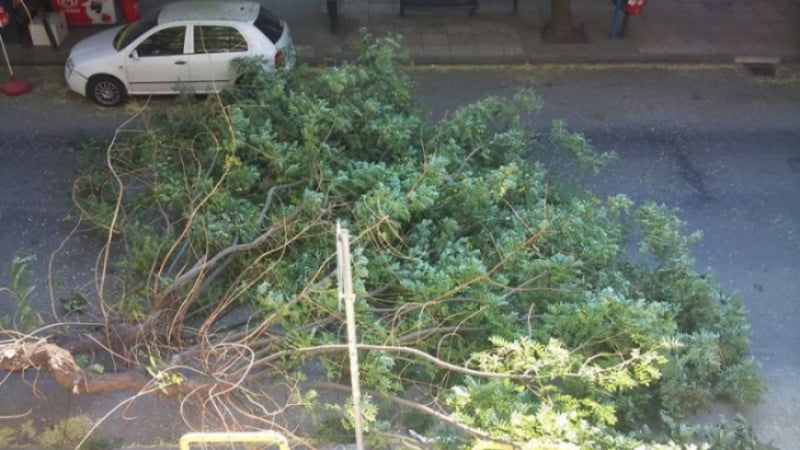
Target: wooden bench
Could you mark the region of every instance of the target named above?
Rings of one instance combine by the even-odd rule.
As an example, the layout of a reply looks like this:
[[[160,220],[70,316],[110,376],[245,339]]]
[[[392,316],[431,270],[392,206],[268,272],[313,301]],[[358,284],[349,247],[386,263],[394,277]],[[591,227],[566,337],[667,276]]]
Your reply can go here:
[[[400,0],[400,15],[404,16],[406,9],[427,10],[450,10],[455,9],[470,10],[470,15],[474,15],[478,7],[478,0]],[[512,0],[512,13],[516,14],[518,10],[518,0]]]
[[[406,9],[423,10],[451,10],[456,9],[469,10],[472,16],[478,8],[478,0],[400,0],[400,15],[404,16]]]

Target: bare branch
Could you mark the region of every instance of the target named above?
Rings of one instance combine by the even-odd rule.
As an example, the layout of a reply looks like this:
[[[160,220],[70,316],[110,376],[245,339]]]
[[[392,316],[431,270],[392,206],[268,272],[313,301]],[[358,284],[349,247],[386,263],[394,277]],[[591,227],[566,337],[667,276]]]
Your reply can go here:
[[[476,438],[509,445],[513,448],[517,448],[514,443],[504,440],[499,440],[490,436],[489,434],[481,430],[467,425],[451,417],[445,413],[425,405],[398,397],[370,390],[368,394],[375,397],[395,403],[402,406],[416,410],[431,416]],[[320,383],[313,383],[310,387],[315,388],[345,392],[350,392],[350,387],[334,383],[318,382]]]
[[[295,182],[287,184],[272,186],[268,192],[264,205],[261,210],[258,217],[257,223],[262,224],[271,206],[273,199],[275,193],[279,190],[288,189],[301,185],[305,180],[300,180]]]
[[[534,378],[529,375],[521,375],[505,373],[487,372],[471,369],[453,364],[433,356],[420,350],[414,348],[398,346],[372,345],[366,344],[357,344],[358,350],[372,350],[399,353],[405,353],[413,355],[430,363],[437,367],[467,375],[483,378],[519,380],[528,380]],[[339,344],[326,345],[288,350],[275,353],[263,359],[260,362],[274,361],[283,357],[302,354],[311,356],[321,354],[339,352],[345,352],[349,349],[347,345]]]
[[[285,229],[288,222],[297,218],[304,208],[300,207],[290,214],[284,217],[282,221],[272,226],[255,239],[248,243],[236,244],[223,249],[210,259],[202,258],[188,271],[179,276],[162,291],[157,296],[157,300],[153,303],[157,305],[162,303],[164,299],[174,292],[217,264],[228,256],[237,253],[251,250],[261,245],[276,234],[282,229]]]
[[[50,342],[61,347],[74,354],[89,353],[103,348],[104,346],[114,351],[121,351],[128,346],[140,340],[145,336],[153,331],[150,323],[133,325],[125,324],[119,324],[108,327],[102,331],[93,333],[84,333],[77,336],[73,335],[61,335],[50,339]]]
[[[422,342],[430,338],[435,335],[455,333],[458,332],[480,332],[488,330],[488,327],[474,327],[452,326],[446,327],[437,327],[424,329],[409,333],[398,338],[396,341],[398,345],[404,346]]]

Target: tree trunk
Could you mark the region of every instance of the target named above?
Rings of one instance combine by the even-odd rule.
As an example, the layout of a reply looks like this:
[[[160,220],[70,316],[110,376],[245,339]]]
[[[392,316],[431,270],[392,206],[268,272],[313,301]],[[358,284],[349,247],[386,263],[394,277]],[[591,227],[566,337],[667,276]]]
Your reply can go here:
[[[551,21],[545,28],[543,32],[543,38],[546,43],[584,43],[588,42],[582,26],[576,26],[572,23],[571,10],[571,0],[551,0]]]
[[[144,389],[152,389],[168,397],[174,398],[181,394],[204,389],[200,385],[187,380],[180,384],[171,384],[164,386],[158,386],[154,379],[139,367],[116,373],[95,373],[87,371],[80,367],[69,350],[46,340],[42,339],[37,341],[24,341],[26,340],[0,342],[0,369],[12,372],[20,372],[31,369],[45,369],[58,384],[74,394],[99,394],[127,390],[140,391]],[[82,341],[78,345],[85,345]]]
[[[143,388],[150,382],[150,378],[145,374],[139,371],[127,371],[122,373],[106,374],[97,374],[85,372],[77,363],[70,352],[56,345],[41,340],[34,342],[20,342],[6,343],[0,347],[0,369],[11,371],[23,371],[30,368],[41,369],[46,369],[57,383],[74,394],[104,393],[122,390],[139,390]]]
[[[326,5],[330,23],[330,32],[335,34],[338,30],[338,20],[339,4],[338,0],[326,0]]]

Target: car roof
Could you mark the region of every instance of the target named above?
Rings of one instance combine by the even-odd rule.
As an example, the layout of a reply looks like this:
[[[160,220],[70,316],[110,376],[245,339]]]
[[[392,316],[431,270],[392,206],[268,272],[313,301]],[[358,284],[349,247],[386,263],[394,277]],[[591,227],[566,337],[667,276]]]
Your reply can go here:
[[[252,1],[228,0],[193,0],[191,1],[179,1],[168,3],[161,8],[158,17],[158,24],[182,21],[203,20],[222,20],[253,23],[258,15],[260,4]]]

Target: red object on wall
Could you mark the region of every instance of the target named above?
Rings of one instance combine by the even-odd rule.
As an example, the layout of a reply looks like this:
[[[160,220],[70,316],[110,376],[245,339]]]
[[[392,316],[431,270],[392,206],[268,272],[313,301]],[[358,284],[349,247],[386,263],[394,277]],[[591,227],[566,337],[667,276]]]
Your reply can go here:
[[[641,13],[646,3],[646,0],[628,0],[625,6],[625,13],[630,16],[642,14]]]
[[[139,7],[139,0],[121,0],[121,5],[123,14],[125,21],[129,23],[137,21],[141,18]]]
[[[1,5],[0,6],[0,28],[7,26],[10,22],[10,16],[6,9]]]
[[[52,0],[52,6],[54,11],[63,11],[65,14],[66,22],[71,25],[98,24],[113,24],[118,22],[118,15],[115,0]]]

